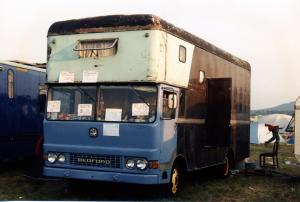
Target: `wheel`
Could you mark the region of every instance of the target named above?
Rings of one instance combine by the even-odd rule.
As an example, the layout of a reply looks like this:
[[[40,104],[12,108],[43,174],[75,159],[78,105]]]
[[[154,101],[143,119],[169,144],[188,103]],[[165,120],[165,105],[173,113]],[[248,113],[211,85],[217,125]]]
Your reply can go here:
[[[166,186],[165,189],[165,193],[170,196],[170,195],[173,196],[175,195],[182,190],[183,185],[184,181],[183,171],[179,165],[175,164],[174,165],[171,172],[170,181]]]
[[[216,167],[216,171],[217,175],[218,176],[222,178],[225,178],[229,176],[230,174],[230,161],[228,157],[226,156],[224,160],[224,163]]]
[[[227,156],[226,156],[224,160],[223,169],[223,177],[228,177],[229,176],[230,168],[229,160]]]
[[[172,170],[171,181],[171,191],[173,195],[174,193],[174,195],[178,192],[179,188],[179,171],[176,167]]]

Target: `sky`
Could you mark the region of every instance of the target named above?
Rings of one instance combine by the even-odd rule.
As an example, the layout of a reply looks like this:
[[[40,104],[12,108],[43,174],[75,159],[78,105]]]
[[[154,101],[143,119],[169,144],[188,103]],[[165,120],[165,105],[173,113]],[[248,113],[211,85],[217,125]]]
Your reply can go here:
[[[177,26],[249,62],[252,68],[251,77],[251,109],[270,107],[287,102],[294,101],[300,94],[300,0],[187,0],[183,1],[175,0],[111,0],[107,1],[95,0],[0,0],[0,60],[20,60],[30,62],[46,62],[46,39],[48,29],[53,22],[88,17],[116,14],[155,14]]]

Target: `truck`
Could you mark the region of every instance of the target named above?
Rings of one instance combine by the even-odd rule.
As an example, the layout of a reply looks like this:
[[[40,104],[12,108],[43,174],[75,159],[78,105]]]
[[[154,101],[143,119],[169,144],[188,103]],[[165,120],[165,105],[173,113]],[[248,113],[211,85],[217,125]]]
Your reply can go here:
[[[45,84],[46,74],[45,65],[41,64],[33,64],[16,61],[0,61],[0,159],[11,159],[19,157],[34,157],[36,154],[36,147],[42,136],[43,128],[44,111],[46,98]]]
[[[244,61],[200,38],[169,23],[157,16],[145,14],[143,15],[112,15],[56,22],[49,27],[47,42],[47,85],[48,89],[47,108],[44,124],[44,165],[43,172],[45,176],[73,179],[104,181],[141,184],[161,184],[169,194],[175,194],[180,190],[187,172],[210,167],[217,167],[216,171],[223,176],[228,176],[231,168],[249,156],[250,110],[250,76],[251,68],[248,62]]]

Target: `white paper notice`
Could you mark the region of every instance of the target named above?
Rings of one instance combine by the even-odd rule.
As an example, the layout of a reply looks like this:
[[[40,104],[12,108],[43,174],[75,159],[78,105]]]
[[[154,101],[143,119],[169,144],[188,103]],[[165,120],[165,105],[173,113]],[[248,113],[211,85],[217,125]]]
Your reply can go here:
[[[133,103],[132,106],[132,116],[148,116],[149,114],[149,106],[145,103]]]
[[[92,104],[78,104],[78,116],[91,116],[92,114]]]
[[[107,108],[105,112],[105,120],[108,121],[121,121],[122,109],[119,109]]]
[[[59,83],[74,83],[74,72],[60,72],[59,79]]]
[[[61,102],[60,100],[51,100],[53,101],[48,101],[47,106],[47,112],[60,112]]]
[[[83,71],[83,77],[82,82],[85,83],[93,83],[97,82],[98,76],[98,72],[93,70],[87,70]]]
[[[103,136],[119,136],[119,124],[115,124],[105,123],[103,125]]]

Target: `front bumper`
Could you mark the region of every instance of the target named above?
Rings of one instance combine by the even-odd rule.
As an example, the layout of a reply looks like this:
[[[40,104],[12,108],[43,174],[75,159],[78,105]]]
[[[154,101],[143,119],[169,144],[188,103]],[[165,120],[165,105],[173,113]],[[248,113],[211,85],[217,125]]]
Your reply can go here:
[[[77,169],[57,168],[44,166],[43,171],[44,176],[55,177],[66,178],[75,179],[92,180],[99,181],[120,182],[126,183],[141,184],[159,184],[159,175],[150,174],[133,174],[129,173],[109,172],[102,171],[82,170]]]

